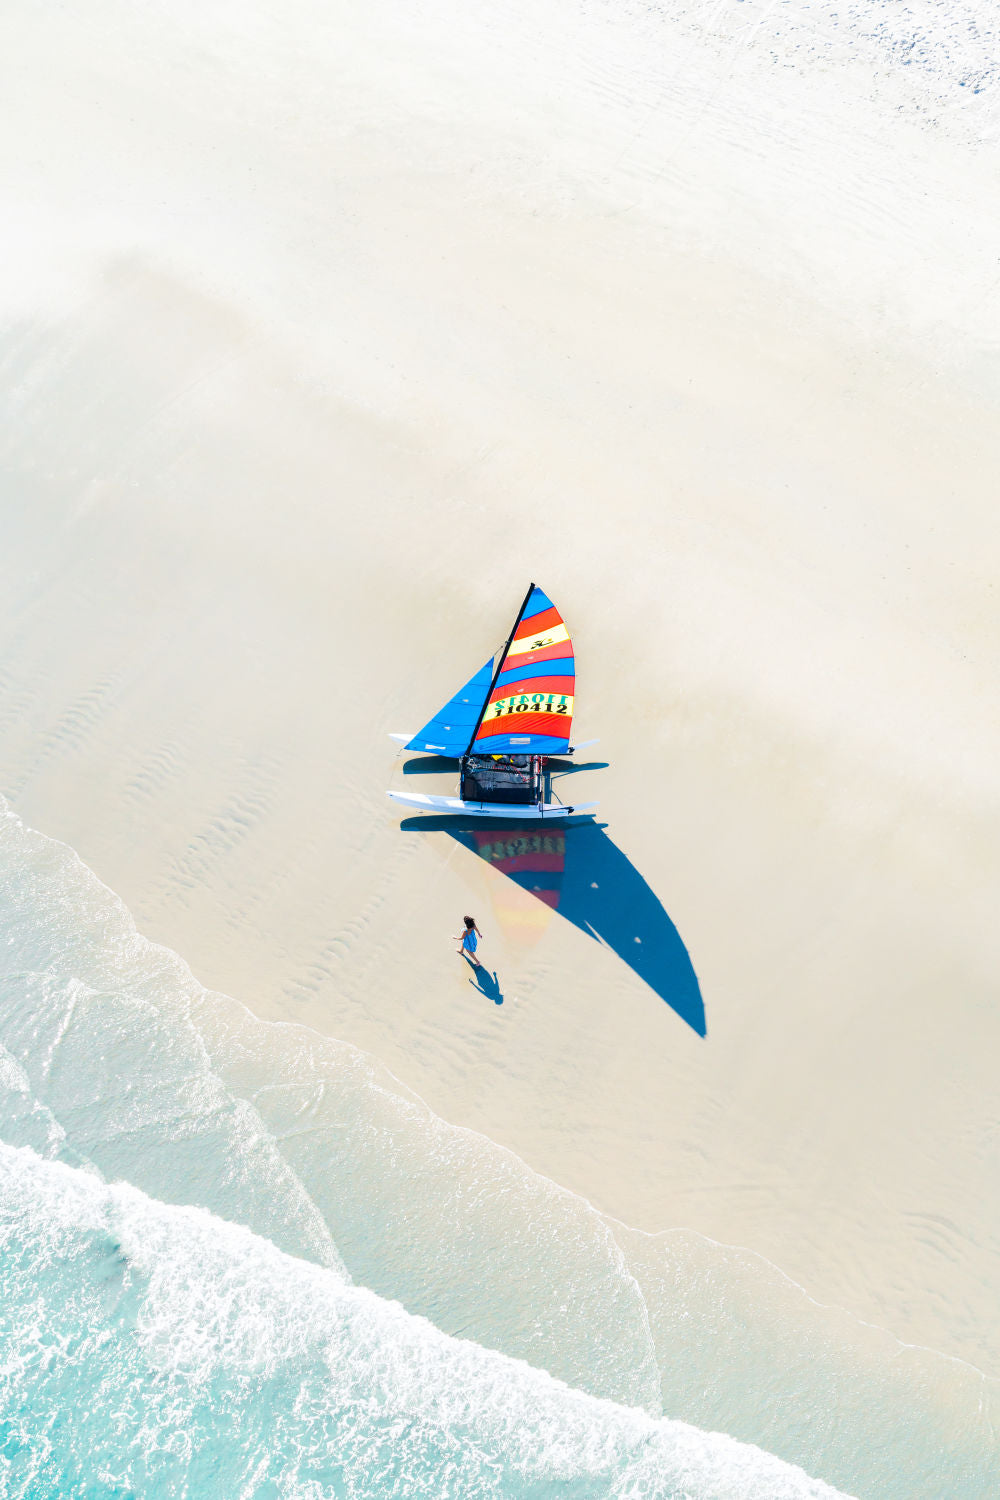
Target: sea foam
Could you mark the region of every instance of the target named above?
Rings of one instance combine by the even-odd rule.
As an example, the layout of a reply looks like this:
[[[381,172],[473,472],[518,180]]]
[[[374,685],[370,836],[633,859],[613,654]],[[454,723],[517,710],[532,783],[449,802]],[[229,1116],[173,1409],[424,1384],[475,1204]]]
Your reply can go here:
[[[3,1236],[3,1298],[7,1321],[1,1388],[5,1434],[0,1470],[10,1500],[91,1493],[98,1475],[102,1494],[158,1496],[427,1497],[688,1497],[692,1500],[818,1500],[838,1492],[764,1453],[730,1439],[585,1396],[525,1364],[450,1337],[394,1305],[199,1209],[164,1206],[126,1185],[107,1186],[85,1171],[42,1160],[31,1150],[0,1147],[0,1232]]]

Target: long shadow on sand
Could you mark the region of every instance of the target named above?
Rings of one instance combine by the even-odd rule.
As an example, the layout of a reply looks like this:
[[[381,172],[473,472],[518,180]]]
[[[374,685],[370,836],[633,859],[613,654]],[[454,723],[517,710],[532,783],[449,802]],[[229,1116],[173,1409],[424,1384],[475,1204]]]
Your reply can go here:
[[[700,1036],[706,1036],[705,1012],[697,977],[685,946],[663,906],[643,877],[605,832],[605,826],[591,821],[547,826],[485,819],[419,816],[404,819],[399,826],[407,832],[444,832],[595,940],[611,949]]]
[[[503,1005],[504,998],[496,971],[491,972],[481,964],[477,967],[470,962],[469,966],[472,970],[472,976],[469,980],[470,985],[479,993],[491,1000],[497,1005]]]

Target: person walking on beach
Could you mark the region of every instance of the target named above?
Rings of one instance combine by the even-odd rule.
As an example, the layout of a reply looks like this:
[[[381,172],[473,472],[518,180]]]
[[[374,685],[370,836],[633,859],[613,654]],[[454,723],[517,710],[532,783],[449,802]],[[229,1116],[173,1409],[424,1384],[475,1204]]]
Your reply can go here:
[[[460,946],[457,951],[459,955],[466,956],[476,969],[482,967],[476,956],[477,940],[482,938],[482,934],[478,928],[472,916],[464,916],[464,929],[460,939]]]

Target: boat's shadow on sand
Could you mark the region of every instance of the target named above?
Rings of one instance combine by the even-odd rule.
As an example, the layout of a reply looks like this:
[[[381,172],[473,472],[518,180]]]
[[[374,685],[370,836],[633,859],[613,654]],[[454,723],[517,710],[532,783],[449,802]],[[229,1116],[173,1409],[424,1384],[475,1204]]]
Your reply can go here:
[[[685,946],[663,906],[643,877],[606,833],[605,827],[592,821],[545,825],[488,819],[423,816],[406,817],[399,826],[406,832],[444,832],[581,930],[613,951],[700,1036],[706,1036],[705,1012],[697,977]]]

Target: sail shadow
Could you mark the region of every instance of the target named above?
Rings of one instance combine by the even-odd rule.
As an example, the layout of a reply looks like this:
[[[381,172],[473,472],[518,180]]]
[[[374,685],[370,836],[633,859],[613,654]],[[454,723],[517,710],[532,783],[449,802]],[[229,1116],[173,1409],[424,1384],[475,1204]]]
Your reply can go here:
[[[700,1036],[706,1036],[705,1010],[697,977],[681,937],[652,888],[600,825],[592,821],[544,827],[509,820],[417,816],[404,819],[399,826],[406,832],[444,832],[596,941],[608,947]]]

